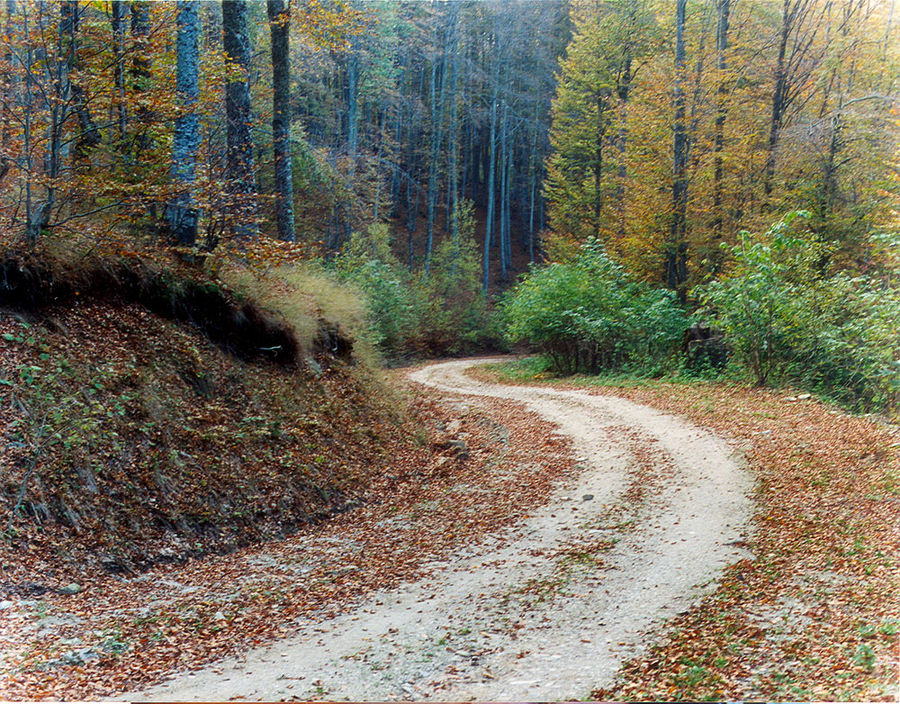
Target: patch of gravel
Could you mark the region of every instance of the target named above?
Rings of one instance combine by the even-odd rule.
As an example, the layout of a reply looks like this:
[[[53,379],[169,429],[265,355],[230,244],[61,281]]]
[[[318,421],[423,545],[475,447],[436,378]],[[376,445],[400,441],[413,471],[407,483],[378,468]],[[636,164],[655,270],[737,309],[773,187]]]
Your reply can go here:
[[[339,617],[298,620],[293,637],[174,679],[156,688],[123,696],[132,700],[317,699],[340,700],[558,700],[587,697],[592,689],[610,683],[620,664],[650,642],[652,635],[667,618],[686,609],[713,588],[723,567],[748,555],[738,547],[749,521],[751,480],[729,446],[717,436],[677,418],[622,399],[577,391],[487,384],[470,379],[464,371],[479,360],[462,360],[427,366],[410,374],[411,380],[452,395],[464,394],[469,405],[485,398],[518,403],[558,426],[560,433],[572,439],[583,471],[520,524],[461,550],[426,579],[370,595]]]

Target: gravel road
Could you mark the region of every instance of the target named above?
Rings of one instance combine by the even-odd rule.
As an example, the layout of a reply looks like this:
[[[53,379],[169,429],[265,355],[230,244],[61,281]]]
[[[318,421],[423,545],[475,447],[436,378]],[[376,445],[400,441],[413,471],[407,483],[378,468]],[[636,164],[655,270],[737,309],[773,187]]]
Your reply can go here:
[[[183,674],[151,690],[122,696],[136,700],[316,699],[339,700],[481,700],[532,701],[586,698],[592,689],[609,683],[622,662],[652,641],[666,619],[684,610],[710,590],[723,567],[747,555],[739,547],[749,521],[751,477],[728,445],[714,434],[680,419],[619,398],[580,391],[481,383],[464,374],[467,367],[487,361],[470,359],[430,365],[410,373],[411,381],[475,402],[484,397],[520,403],[558,426],[560,433],[572,438],[583,471],[520,524],[458,552],[425,580],[371,595],[338,618],[297,622],[295,636],[197,672]]]

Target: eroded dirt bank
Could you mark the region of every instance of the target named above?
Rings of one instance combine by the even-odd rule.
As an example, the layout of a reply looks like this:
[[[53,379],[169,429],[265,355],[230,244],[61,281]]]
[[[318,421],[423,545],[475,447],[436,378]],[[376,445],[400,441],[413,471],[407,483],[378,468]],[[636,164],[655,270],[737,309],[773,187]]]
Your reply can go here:
[[[457,552],[424,580],[373,594],[337,618],[298,620],[294,636],[129,697],[162,700],[321,698],[325,699],[556,700],[581,697],[610,681],[620,663],[652,638],[652,633],[667,617],[686,608],[710,588],[722,568],[743,556],[738,546],[750,516],[749,477],[724,441],[689,423],[622,399],[564,390],[479,383],[463,373],[478,360],[463,360],[427,366],[410,374],[412,381],[461,397],[466,404],[506,402],[539,414],[572,439],[583,469],[575,480],[559,488],[548,502],[512,528]]]

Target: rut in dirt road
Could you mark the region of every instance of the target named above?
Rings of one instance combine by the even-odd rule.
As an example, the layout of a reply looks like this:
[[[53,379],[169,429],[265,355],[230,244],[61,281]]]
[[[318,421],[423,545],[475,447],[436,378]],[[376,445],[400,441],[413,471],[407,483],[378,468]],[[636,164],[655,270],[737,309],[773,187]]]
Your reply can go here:
[[[515,527],[458,553],[426,580],[371,595],[350,611],[332,620],[298,622],[295,636],[131,697],[137,699],[177,700],[318,698],[333,700],[560,700],[586,697],[593,688],[608,685],[621,663],[647,644],[665,619],[686,608],[710,589],[722,568],[746,555],[737,547],[750,516],[750,479],[726,443],[711,433],[679,419],[615,397],[568,390],[484,384],[465,375],[466,368],[487,360],[462,360],[427,366],[410,374],[410,380],[477,403],[480,396],[518,403],[559,426],[559,432],[572,438],[583,471],[575,482],[558,488],[551,500]]]

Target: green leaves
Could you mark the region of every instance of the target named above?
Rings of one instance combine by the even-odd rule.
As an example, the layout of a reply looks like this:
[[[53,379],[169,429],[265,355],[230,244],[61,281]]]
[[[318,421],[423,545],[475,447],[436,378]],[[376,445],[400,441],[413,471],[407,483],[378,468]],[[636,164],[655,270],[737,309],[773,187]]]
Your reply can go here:
[[[503,304],[509,324],[508,333],[513,342],[525,341],[538,346],[550,357],[556,370],[562,373],[617,368],[629,363],[648,365],[669,353],[686,327],[686,318],[670,292],[655,289],[631,279],[619,265],[611,260],[600,243],[591,239],[582,248],[581,253],[572,263],[551,265],[533,270],[511,292]]]
[[[765,237],[754,238],[744,232],[741,243],[730,250],[736,264],[729,277],[697,287],[693,292],[707,308],[700,313],[714,326],[723,331],[733,352],[733,362],[747,370],[760,386],[776,380],[791,381],[852,406],[874,409],[895,403],[900,393],[900,368],[896,363],[900,354],[900,292],[889,284],[843,273],[829,275],[821,263],[827,260],[828,246],[812,238],[792,234],[790,222],[807,214],[797,211],[772,227]]]

